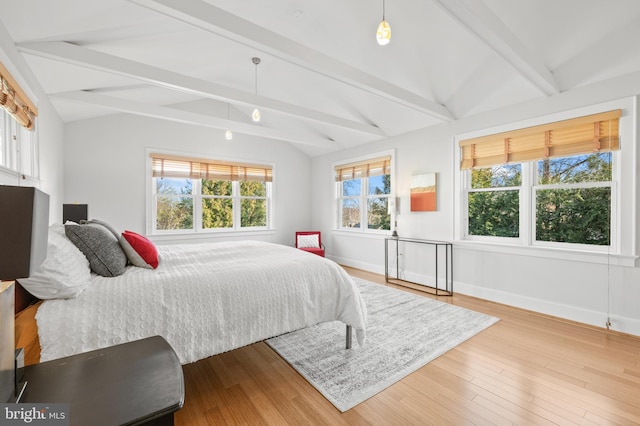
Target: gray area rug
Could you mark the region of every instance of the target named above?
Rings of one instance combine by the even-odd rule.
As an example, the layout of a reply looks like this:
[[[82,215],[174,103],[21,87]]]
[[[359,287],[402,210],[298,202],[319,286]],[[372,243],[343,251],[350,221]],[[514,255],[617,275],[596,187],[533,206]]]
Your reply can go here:
[[[265,342],[271,347],[334,405],[342,413],[369,398],[498,321],[494,317],[353,277],[367,305],[368,313],[367,340],[364,347],[359,347],[355,339],[352,350],[345,350],[345,325],[340,322],[329,322],[269,339]]]

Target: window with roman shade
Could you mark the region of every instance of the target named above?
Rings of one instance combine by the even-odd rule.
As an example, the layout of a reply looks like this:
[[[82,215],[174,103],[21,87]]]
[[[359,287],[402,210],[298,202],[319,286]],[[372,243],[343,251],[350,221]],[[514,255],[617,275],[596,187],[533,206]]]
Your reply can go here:
[[[183,178],[217,180],[273,182],[272,172],[272,167],[267,165],[260,165],[231,162],[174,156],[162,154],[151,154],[152,162],[152,177]]]
[[[1,62],[0,64],[0,107],[13,117],[17,122],[28,130],[33,130],[35,123],[35,119],[38,114],[37,108],[7,70]]]
[[[619,202],[617,174],[621,156],[615,154],[620,150],[621,108],[595,114],[459,141],[461,187],[462,193],[461,235],[463,239],[597,252],[616,250],[619,230],[615,220],[615,209]]]
[[[394,219],[395,215],[391,167],[392,161],[392,155],[385,154],[365,159],[334,165],[334,177],[336,184],[337,201],[338,205],[336,222],[338,229],[362,232],[375,232],[391,230],[391,223]]]
[[[460,170],[489,167],[497,165],[585,154],[605,152],[619,150],[620,146],[619,137],[619,119],[621,115],[621,109],[607,112],[505,132],[460,141],[461,155]]]
[[[151,201],[148,226],[149,232],[156,234],[169,233],[228,232],[271,229],[273,166],[213,159],[185,157],[168,153],[150,153],[151,179],[150,195]]]
[[[385,175],[390,173],[391,156],[384,156],[382,157],[339,165],[335,167],[335,177],[336,181],[340,181],[359,178]]]
[[[38,111],[35,105],[2,63],[0,63],[0,173],[10,176],[17,176],[21,179],[38,179],[39,173],[38,136],[35,123]]]

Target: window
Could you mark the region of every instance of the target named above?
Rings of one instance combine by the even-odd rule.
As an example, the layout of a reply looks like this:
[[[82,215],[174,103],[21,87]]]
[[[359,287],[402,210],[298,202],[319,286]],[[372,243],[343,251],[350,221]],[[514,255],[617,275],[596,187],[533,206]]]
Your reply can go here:
[[[38,114],[38,110],[34,103],[29,98],[17,82],[0,61],[0,109],[4,110],[22,126],[31,131],[35,124],[35,119]]]
[[[38,114],[37,108],[4,66],[0,62],[0,169],[12,175],[17,175],[28,177],[38,178],[37,135],[35,131],[35,121]]]
[[[611,152],[601,153],[542,160],[536,163],[537,184],[534,188],[535,212],[535,241],[610,246],[611,236],[612,168],[613,164]]]
[[[270,229],[271,196],[272,188],[272,166],[179,157],[162,154],[151,154],[152,192],[152,233],[226,231]]]
[[[471,184],[468,194],[468,234],[474,236],[513,237],[519,237],[520,217],[520,198],[522,177],[521,164],[498,166],[489,168],[475,169],[471,171]]]
[[[22,126],[7,113],[0,109],[0,166],[5,169],[8,173],[20,175],[26,177],[38,178],[37,147],[37,133],[34,128],[30,130]]]
[[[594,251],[610,247],[615,235],[613,212],[616,190],[616,160],[619,147],[618,121],[621,110],[494,135],[461,141],[461,169],[465,207],[462,211],[463,239],[514,242],[526,245],[573,247]]]
[[[361,161],[337,165],[334,170],[335,174],[337,199],[337,229],[354,230],[365,232],[369,231],[390,230],[393,210],[391,207],[393,203],[391,166],[391,155],[368,159]]]

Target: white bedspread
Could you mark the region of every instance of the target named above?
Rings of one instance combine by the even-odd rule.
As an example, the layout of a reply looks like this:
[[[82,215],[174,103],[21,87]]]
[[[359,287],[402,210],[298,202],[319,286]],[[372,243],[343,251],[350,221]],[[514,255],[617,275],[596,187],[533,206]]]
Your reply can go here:
[[[358,344],[363,345],[365,336],[366,308],[353,281],[340,266],[330,260],[282,245],[252,241],[226,243],[159,246],[160,264],[156,270],[129,267],[122,276],[113,278],[93,276],[90,287],[76,299],[44,301],[36,316],[42,350],[41,362],[154,335],[161,335],[173,346],[183,364],[322,322],[339,320],[355,328]]]

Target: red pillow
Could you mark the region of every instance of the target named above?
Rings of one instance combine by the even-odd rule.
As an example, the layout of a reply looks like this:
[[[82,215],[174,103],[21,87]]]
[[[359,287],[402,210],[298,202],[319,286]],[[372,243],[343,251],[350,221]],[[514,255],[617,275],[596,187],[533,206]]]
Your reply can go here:
[[[157,249],[151,241],[145,237],[132,231],[125,230],[122,234],[121,244],[128,258],[133,265],[146,268],[153,269],[157,268],[159,261]]]

